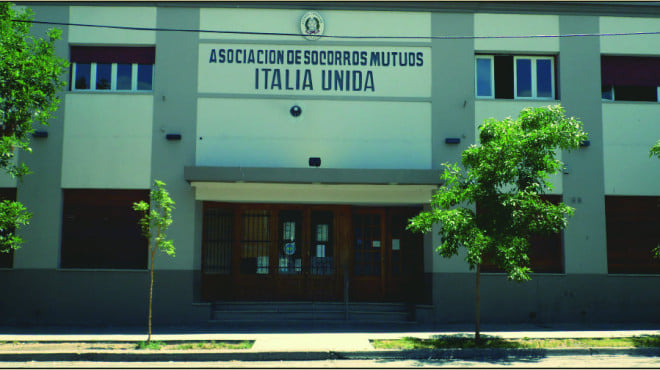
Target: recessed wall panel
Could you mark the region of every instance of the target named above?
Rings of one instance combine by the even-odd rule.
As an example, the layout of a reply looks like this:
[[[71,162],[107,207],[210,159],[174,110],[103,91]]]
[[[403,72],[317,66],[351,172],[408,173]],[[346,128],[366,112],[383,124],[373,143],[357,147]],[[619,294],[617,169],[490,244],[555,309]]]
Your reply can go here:
[[[199,34],[200,39],[249,40],[289,41],[313,44],[321,44],[339,41],[362,42],[368,43],[375,40],[362,38],[352,39],[326,38],[310,41],[300,36],[301,30],[300,26],[301,18],[310,10],[316,11],[324,18],[324,35],[335,36],[379,36],[407,36],[426,37],[430,35],[430,13],[413,12],[353,11],[306,9],[287,10],[283,9],[236,9],[222,8],[220,9],[200,9],[200,26],[201,30],[218,31],[234,31],[239,33],[217,33],[203,32]],[[404,42],[427,42],[427,39],[409,39]],[[282,34],[293,34],[294,36],[280,35]]]
[[[614,195],[660,196],[660,187],[654,174],[660,173],[660,159],[655,157],[649,158],[649,150],[657,141],[660,137],[660,128],[658,120],[660,116],[660,105],[652,103],[607,103],[602,105],[604,151],[603,156],[605,171],[605,195]]]
[[[151,152],[153,99],[152,95],[135,95],[101,94],[68,94],[65,98],[66,109],[64,119],[63,159],[62,170],[62,188],[70,188],[146,189],[150,187],[151,167]]]
[[[475,134],[476,142],[479,143],[479,126],[483,124],[486,119],[493,118],[500,120],[510,117],[514,120],[518,118],[522,110],[529,107],[542,107],[559,103],[558,102],[504,101],[494,101],[480,100],[475,103]],[[548,194],[562,194],[563,190],[563,173],[559,172],[549,177],[549,181],[553,184],[553,188]],[[563,158],[559,149],[556,158],[560,160]]]
[[[600,37],[600,48],[602,54],[654,55],[660,55],[660,35],[656,34],[652,35],[634,34],[629,35],[606,35]],[[600,17],[600,21],[599,26],[601,34],[615,34],[630,33],[657,32],[660,28],[660,19],[654,18],[628,17]]]
[[[196,166],[308,167],[308,157],[321,157],[323,168],[389,168],[430,169],[430,102],[384,102],[274,99],[219,99],[203,98],[198,100],[198,113]],[[295,104],[303,110],[299,117],[292,116],[290,110]]]
[[[71,6],[70,11],[70,23],[106,26],[117,26],[147,28],[156,28],[156,11],[155,7],[90,6]],[[75,26],[71,25],[69,29],[69,44],[100,44],[133,45],[137,44],[150,45],[155,44],[156,32],[147,30],[133,30],[97,27]]]
[[[482,51],[525,52],[525,53],[538,52],[559,52],[559,37],[527,37],[531,36],[540,36],[559,35],[559,16],[549,15],[498,14],[476,13],[474,21],[475,50]]]

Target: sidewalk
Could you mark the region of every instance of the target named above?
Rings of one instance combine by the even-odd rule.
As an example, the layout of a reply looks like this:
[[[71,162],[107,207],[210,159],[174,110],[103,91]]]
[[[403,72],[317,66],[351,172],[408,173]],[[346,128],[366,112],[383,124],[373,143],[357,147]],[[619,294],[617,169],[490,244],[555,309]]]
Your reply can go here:
[[[352,326],[330,330],[314,330],[294,327],[287,330],[275,328],[243,328],[243,333],[236,329],[223,332],[219,329],[210,330],[202,327],[182,327],[155,329],[151,340],[168,341],[255,340],[254,345],[250,350],[196,351],[165,351],[125,350],[121,351],[103,350],[70,353],[37,351],[31,352],[0,352],[0,361],[189,361],[279,361],[346,359],[373,359],[484,358],[535,358],[560,355],[626,354],[660,357],[660,348],[562,349],[482,349],[428,350],[377,350],[370,344],[370,339],[391,339],[405,337],[431,338],[436,335],[464,334],[473,335],[468,325],[444,325],[441,329],[407,331],[403,328],[393,328],[387,332],[381,326],[360,330]],[[532,325],[485,325],[481,334],[506,338],[622,337],[627,336],[660,335],[659,324],[642,324],[634,326],[603,326],[557,325],[548,329]],[[134,342],[146,340],[146,335],[137,328],[97,328],[96,333],[93,328],[44,328],[40,329],[0,328],[0,341],[9,342],[76,342],[80,341],[101,342]]]

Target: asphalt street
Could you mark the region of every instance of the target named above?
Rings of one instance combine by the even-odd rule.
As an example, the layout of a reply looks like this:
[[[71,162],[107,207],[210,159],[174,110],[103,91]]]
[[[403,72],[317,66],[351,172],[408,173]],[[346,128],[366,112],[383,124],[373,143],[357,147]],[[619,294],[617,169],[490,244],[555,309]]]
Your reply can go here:
[[[418,368],[459,367],[490,368],[505,367],[528,368],[592,368],[596,369],[619,368],[660,368],[660,358],[656,357],[617,355],[592,355],[590,356],[551,356],[532,360],[512,361],[507,360],[485,361],[451,360],[387,360],[383,359],[361,360],[290,361],[234,361],[212,362],[33,362],[0,362],[0,368],[143,368],[156,369],[179,368]]]

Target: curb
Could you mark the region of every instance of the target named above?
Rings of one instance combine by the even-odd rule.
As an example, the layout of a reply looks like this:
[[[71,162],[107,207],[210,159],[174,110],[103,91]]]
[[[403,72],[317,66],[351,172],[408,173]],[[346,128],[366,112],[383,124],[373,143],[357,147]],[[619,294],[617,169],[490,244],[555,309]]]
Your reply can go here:
[[[304,361],[380,359],[403,360],[437,360],[442,359],[449,360],[453,359],[468,360],[495,360],[499,359],[520,360],[531,360],[554,356],[628,355],[635,356],[660,357],[660,348],[574,348],[570,349],[444,349],[410,350],[342,351],[310,351],[258,352],[124,352],[117,351],[97,352],[13,352],[0,354],[0,362],[44,362],[59,361],[76,362],[80,361],[99,362],[210,362],[227,361]]]

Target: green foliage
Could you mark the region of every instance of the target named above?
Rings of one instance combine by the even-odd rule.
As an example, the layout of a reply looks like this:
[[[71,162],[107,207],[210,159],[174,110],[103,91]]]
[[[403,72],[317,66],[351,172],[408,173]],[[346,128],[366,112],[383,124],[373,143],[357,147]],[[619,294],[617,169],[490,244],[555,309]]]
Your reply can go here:
[[[611,338],[534,338],[506,339],[495,336],[485,336],[481,342],[475,343],[469,336],[462,334],[455,335],[441,335],[426,339],[410,337],[390,340],[373,340],[372,342],[375,348],[399,349],[425,349],[448,348],[609,348],[613,347],[626,348],[660,347],[660,336],[642,336]]]
[[[660,158],[660,139],[656,144],[652,146],[649,153],[649,157],[653,157],[654,156]],[[657,245],[652,251],[653,257],[657,259],[660,259],[660,245]]]
[[[47,39],[35,38],[30,35],[32,13],[29,9],[24,12],[18,12],[12,9],[13,4],[0,1],[0,167],[9,174],[20,179],[30,171],[24,163],[16,164],[16,155],[20,149],[31,153],[30,142],[34,123],[48,125],[47,121],[58,107],[59,99],[56,94],[65,86],[65,81],[60,79],[68,65],[67,61],[56,57],[54,43],[61,37],[61,31],[57,29],[48,30]],[[3,201],[0,205],[0,252],[8,252],[19,247],[23,240],[15,235],[20,227],[29,223],[31,215],[18,201]],[[12,20],[26,21],[17,22]]]
[[[68,66],[68,62],[55,56],[55,41],[61,37],[61,29],[49,29],[46,39],[35,38],[30,35],[31,22],[15,22],[11,20],[32,21],[33,15],[29,9],[21,13],[14,11],[11,3],[0,3],[0,166],[14,176],[21,177],[29,172],[25,164],[15,164],[16,148],[30,152],[30,134],[34,132],[33,123],[48,124],[48,120],[56,109],[60,101],[56,94],[65,86],[65,81],[60,79]]]
[[[20,237],[15,234],[15,230],[21,226],[28,224],[31,217],[31,215],[21,203],[13,201],[3,200],[5,201],[0,202],[0,253],[8,253],[11,249],[15,249],[19,248],[23,241]]]
[[[150,200],[153,208],[150,209],[150,205],[144,201],[136,202],[133,207],[136,211],[143,213],[143,217],[138,221],[143,234],[149,241],[150,251],[160,250],[170,256],[175,257],[175,248],[171,240],[167,240],[166,231],[172,222],[172,213],[175,203],[170,197],[168,192],[164,189],[165,183],[158,180],[154,180],[154,188],[150,193]]]
[[[655,156],[659,158],[660,158],[660,139],[656,144],[652,146],[649,153],[649,157],[651,157]]]
[[[467,249],[467,261],[471,269],[481,264],[486,256],[491,256],[493,262],[505,271],[511,280],[522,281],[530,279],[529,259],[528,254],[530,235],[560,232],[567,224],[567,215],[572,215],[574,210],[563,203],[556,205],[543,200],[540,196],[553,187],[546,177],[563,169],[563,163],[556,158],[555,149],[571,150],[579,147],[580,142],[587,139],[580,122],[573,118],[566,118],[563,109],[559,105],[540,108],[525,108],[516,121],[509,118],[499,121],[492,119],[487,120],[479,127],[481,145],[472,145],[462,153],[463,170],[456,164],[446,164],[442,179],[444,183],[432,197],[430,211],[422,212],[409,221],[408,229],[418,232],[429,232],[434,224],[439,223],[442,242],[436,251],[444,257],[457,256],[460,246]],[[478,204],[479,212],[474,211],[468,204]]]
[[[172,240],[167,240],[166,231],[172,222],[172,213],[175,202],[170,198],[169,194],[164,187],[166,183],[155,179],[153,188],[150,193],[151,210],[149,204],[143,201],[137,202],[133,205],[134,210],[144,213],[139,222],[139,224],[143,234],[148,240],[150,255],[150,282],[148,304],[148,333],[147,344],[151,343],[151,331],[153,292],[154,272],[154,263],[157,251],[159,250],[170,256],[175,257],[175,249]]]
[[[139,341],[136,345],[136,349],[143,350],[160,350],[166,345],[164,342],[160,341]]]

